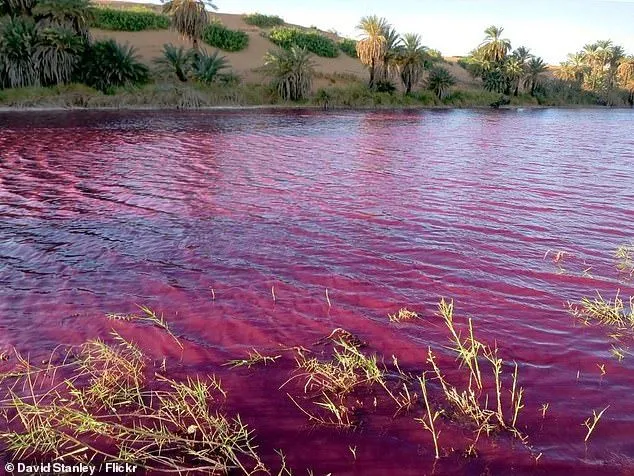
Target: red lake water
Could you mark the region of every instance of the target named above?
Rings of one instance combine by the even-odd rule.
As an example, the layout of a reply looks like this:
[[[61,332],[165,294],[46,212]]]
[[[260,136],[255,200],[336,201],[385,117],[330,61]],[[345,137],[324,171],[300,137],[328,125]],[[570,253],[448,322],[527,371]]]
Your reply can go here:
[[[631,110],[545,110],[385,112],[321,112],[301,111],[1,113],[0,124],[0,350],[16,349],[42,359],[60,344],[78,344],[95,337],[106,337],[113,326],[159,361],[166,356],[173,378],[212,373],[220,376],[228,392],[226,411],[239,414],[252,428],[265,462],[279,461],[274,449],[282,449],[294,474],[418,475],[423,474],[634,474],[634,338],[626,335],[619,345],[633,353],[620,361],[611,354],[610,329],[584,325],[568,313],[566,302],[601,293],[606,298],[634,296],[634,283],[616,269],[614,253],[618,246],[634,242],[634,116]],[[291,354],[266,367],[230,369],[222,363],[245,357],[250,349],[276,354],[282,346],[310,346],[337,328],[345,328],[367,343],[366,349],[414,373],[426,369],[427,348],[432,346],[445,367],[456,367],[447,332],[435,311],[441,297],[455,301],[457,323],[471,317],[478,339],[497,347],[506,367],[517,361],[526,404],[516,425],[528,436],[529,448],[503,433],[482,439],[476,458],[464,456],[471,429],[444,421],[439,439],[442,457],[436,462],[431,437],[415,419],[424,415],[421,404],[393,418],[393,407],[368,411],[358,429],[315,428],[280,388],[295,363]],[[104,314],[136,312],[143,304],[163,314],[185,346],[182,352],[160,328],[108,321]],[[386,316],[406,306],[422,319],[394,324]],[[609,405],[587,444],[583,421]]]

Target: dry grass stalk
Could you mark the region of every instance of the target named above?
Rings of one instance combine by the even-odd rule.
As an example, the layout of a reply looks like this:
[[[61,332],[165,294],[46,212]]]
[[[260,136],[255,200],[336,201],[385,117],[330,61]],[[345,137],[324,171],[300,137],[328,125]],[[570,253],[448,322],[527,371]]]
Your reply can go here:
[[[438,439],[440,432],[436,430],[435,423],[436,419],[444,412],[441,410],[432,411],[427,394],[425,371],[423,372],[422,377],[419,377],[419,382],[421,389],[426,410],[426,417],[415,419],[423,424],[424,428],[431,433],[434,445],[436,459],[440,458]]]
[[[248,352],[248,359],[241,359],[231,360],[224,364],[224,365],[232,367],[232,368],[245,366],[250,369],[253,366],[261,364],[265,366],[270,363],[275,363],[282,355],[276,355],[270,356],[262,355],[258,350],[252,349],[254,350]]]
[[[470,371],[470,387],[471,385],[471,380],[475,381],[478,389],[482,389],[482,378],[479,366],[478,359],[480,350],[485,347],[474,338],[472,322],[469,318],[469,338],[463,342],[460,331],[456,329],[453,316],[454,306],[453,301],[447,302],[443,298],[438,305],[438,314],[442,317],[451,335],[455,347],[451,348],[457,353],[461,363],[467,365]]]
[[[174,339],[182,350],[183,346],[179,339],[173,334],[167,322],[162,314],[159,317],[153,310],[146,306],[138,306],[143,315],[133,314],[107,313],[106,317],[111,320],[142,322],[148,322],[162,329]]]
[[[604,413],[609,407],[609,405],[602,410],[597,414],[595,410],[593,410],[593,414],[592,418],[588,418],[584,423],[587,429],[588,430],[584,440],[587,443],[596,426]]]
[[[411,311],[406,308],[402,308],[396,313],[392,314],[388,314],[389,322],[399,322],[407,320],[418,319],[419,317],[417,313],[413,311]]]
[[[634,277],[634,244],[629,245],[622,245],[618,247],[615,253],[615,257],[617,260],[616,268],[617,266],[618,271],[626,275],[630,278]]]
[[[476,442],[482,433],[489,435],[492,431],[501,430],[508,431],[525,443],[527,438],[517,429],[517,421],[519,414],[524,407],[523,402],[524,389],[518,386],[518,364],[514,363],[514,371],[511,377],[512,381],[510,403],[512,416],[509,420],[504,415],[503,383],[502,385],[504,361],[498,357],[498,350],[496,346],[492,348],[477,340],[474,335],[472,320],[468,319],[468,339],[463,339],[454,320],[454,310],[453,301],[448,302],[443,299],[439,304],[438,314],[442,317],[450,333],[452,344],[451,348],[458,356],[461,366],[465,365],[469,372],[468,385],[461,390],[450,384],[442,373],[438,365],[433,351],[429,348],[427,361],[431,366],[442,389],[445,398],[461,416],[472,422],[477,427]],[[483,391],[483,374],[479,362],[481,357],[488,361],[491,367],[494,388],[496,405],[495,410],[489,408],[489,394]]]

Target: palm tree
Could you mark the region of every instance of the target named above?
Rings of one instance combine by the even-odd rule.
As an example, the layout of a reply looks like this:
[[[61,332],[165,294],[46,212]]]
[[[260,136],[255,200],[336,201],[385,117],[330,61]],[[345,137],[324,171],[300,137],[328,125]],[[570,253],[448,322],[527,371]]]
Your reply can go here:
[[[33,57],[36,45],[37,33],[36,25],[29,17],[19,16],[0,22],[0,87],[10,87],[14,88],[39,85],[39,77]]]
[[[174,73],[181,82],[187,82],[189,73],[192,67],[192,63],[194,60],[193,52],[187,50],[182,46],[178,48],[171,43],[163,45],[163,56],[154,59],[154,63],[159,67],[160,71]]]
[[[522,83],[525,77],[528,68],[527,64],[530,59],[534,57],[534,56],[527,47],[521,46],[516,49],[512,54],[515,59],[516,57],[522,67],[522,72],[516,86],[517,86],[515,93],[516,97],[519,92],[519,87]]]
[[[31,15],[31,11],[35,5],[37,0],[4,0],[0,2],[0,13],[4,14],[15,15],[21,15],[21,14],[29,16]]]
[[[608,63],[613,51],[613,42],[610,40],[598,40],[596,44],[598,51],[598,58],[600,61],[600,66],[605,67]]]
[[[219,52],[217,49],[214,53],[208,54],[204,51],[192,55],[194,59],[193,66],[193,76],[198,81],[209,84],[222,77],[224,75],[220,72],[230,66],[225,56],[219,56]]]
[[[604,73],[606,77],[605,82],[605,98],[608,105],[612,105],[612,92],[618,85],[618,80],[617,73],[619,66],[626,56],[624,48],[618,45],[608,47],[606,58],[605,56],[606,63],[605,67],[608,70]]]
[[[149,76],[149,69],[139,59],[136,49],[128,44],[123,45],[118,43],[113,39],[96,41],[91,45],[90,54],[90,59],[82,68],[83,79],[88,85],[105,93],[110,93],[115,87],[140,84],[146,82]]]
[[[514,96],[518,96],[519,92],[519,88],[520,82],[526,71],[526,67],[518,57],[512,55],[506,62],[504,66],[504,72],[507,78],[508,86],[507,90],[507,94],[510,93],[510,88],[513,87],[514,91]]]
[[[389,81],[390,77],[397,69],[397,60],[401,52],[402,45],[402,41],[401,37],[393,27],[386,25],[383,35],[386,39],[384,55],[383,54],[381,72],[383,82],[384,81]]]
[[[529,59],[535,56],[531,54],[529,49],[523,46],[522,46],[517,48],[517,49],[513,51],[513,56],[519,60],[522,65],[525,65]]]
[[[479,49],[475,49],[469,53],[469,54],[465,59],[466,68],[473,78],[480,78],[484,80],[486,73],[490,71],[494,66],[492,62],[485,59],[481,50]]]
[[[33,57],[36,68],[40,73],[42,84],[49,85],[65,84],[71,81],[73,75],[81,60],[81,56],[84,51],[85,44],[82,37],[76,34],[74,30],[68,27],[57,26],[59,27],[47,27],[40,30],[38,34],[37,42]]]
[[[293,46],[289,49],[280,49],[268,52],[265,57],[265,61],[264,72],[273,79],[273,84],[276,88],[280,96],[285,100],[297,101],[305,98],[311,91],[314,74],[314,64],[312,60],[312,56],[307,49]]]
[[[624,88],[628,93],[628,98],[627,100],[630,106],[634,107],[634,56],[629,56],[622,59],[617,69],[617,76],[620,86]]]
[[[490,26],[485,31],[485,38],[479,47],[483,55],[484,59],[494,62],[502,62],[511,48],[510,40],[501,38],[504,28],[494,26]]]
[[[193,48],[198,55],[199,49],[199,40],[202,36],[206,27],[211,23],[206,8],[218,9],[210,0],[172,0],[166,2],[163,8],[163,12],[171,18],[171,28],[192,42]]]
[[[628,98],[627,100],[631,107],[634,107],[634,56],[629,56],[621,62],[621,64],[618,69],[618,73],[619,83],[622,87],[628,91]]]
[[[89,40],[89,26],[92,16],[90,6],[90,0],[39,0],[32,11],[34,17],[38,18],[38,26],[43,27],[54,26],[67,28],[72,30],[85,40]]]
[[[586,78],[585,77],[588,87],[595,92],[600,87],[602,65],[601,62],[601,51],[597,42],[592,44],[586,44],[581,52],[584,63],[588,65],[590,71]]]
[[[451,87],[455,84],[455,79],[446,68],[438,67],[432,70],[427,80],[427,88],[435,93],[437,97],[441,100],[445,98],[449,92]]]
[[[411,93],[413,87],[417,85],[420,81],[424,72],[425,68],[431,66],[435,60],[429,56],[427,47],[422,45],[420,36],[417,34],[410,33],[403,35],[403,45],[399,56],[397,60],[401,80],[405,89],[406,94]]]
[[[577,53],[568,55],[568,63],[571,69],[573,76],[573,80],[577,86],[581,86],[583,84],[585,76],[590,72],[588,65],[585,61],[584,54],[581,52]]]
[[[533,57],[528,63],[527,75],[524,81],[524,87],[530,88],[530,92],[531,96],[534,96],[535,90],[539,83],[540,75],[547,71],[547,66],[541,57]]]
[[[370,88],[374,87],[377,70],[380,66],[385,54],[387,44],[387,40],[384,35],[386,29],[388,25],[386,20],[375,15],[363,17],[357,27],[362,33],[362,37],[357,43],[357,53],[361,62],[369,68],[370,77],[369,82]]]

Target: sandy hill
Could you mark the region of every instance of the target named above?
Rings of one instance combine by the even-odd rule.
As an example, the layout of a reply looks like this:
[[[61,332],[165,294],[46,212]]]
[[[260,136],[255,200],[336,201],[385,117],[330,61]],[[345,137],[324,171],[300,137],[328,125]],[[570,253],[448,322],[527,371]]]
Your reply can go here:
[[[242,15],[219,13],[212,13],[227,28],[246,32],[249,36],[249,45],[245,50],[233,53],[229,52],[221,53],[228,59],[236,73],[246,82],[260,82],[266,80],[256,70],[263,65],[263,59],[267,51],[277,47],[261,34],[263,29],[244,23]],[[177,33],[165,30],[153,31],[129,32],[107,31],[94,29],[91,33],[95,39],[113,38],[119,42],[124,43],[128,42],[136,48],[139,55],[144,62],[150,63],[152,59],[161,55],[162,48],[165,43],[171,43],[178,45],[191,46],[189,42],[180,37]],[[325,58],[314,56],[318,77],[315,82],[316,87],[345,84],[357,80],[367,80],[367,70],[359,61],[342,53],[336,58]],[[455,58],[447,58],[447,62],[444,66],[455,76],[462,87],[470,87],[476,84],[466,71],[457,65]],[[161,12],[161,5],[114,2],[107,0],[93,0],[93,4],[117,8],[136,8],[143,7]],[[321,32],[331,37],[336,38],[331,32]],[[298,25],[291,25],[304,28]]]

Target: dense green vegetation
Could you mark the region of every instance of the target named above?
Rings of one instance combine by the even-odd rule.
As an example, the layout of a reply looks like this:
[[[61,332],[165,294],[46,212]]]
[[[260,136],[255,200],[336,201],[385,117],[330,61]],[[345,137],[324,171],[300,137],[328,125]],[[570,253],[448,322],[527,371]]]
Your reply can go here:
[[[608,105],[618,104],[622,100],[634,107],[634,55],[627,56],[622,46],[614,45],[609,39],[585,45],[581,51],[569,55],[567,61],[563,62],[555,75],[560,79],[572,90],[578,91],[583,90],[592,92],[599,96],[602,102]]]
[[[213,23],[207,27],[206,27],[202,35],[203,41],[209,45],[222,50],[232,52],[240,51],[246,48],[249,42],[249,37],[245,32],[232,30],[218,23]]]
[[[314,65],[311,60],[311,56],[305,48],[301,48],[297,46],[292,46],[287,50],[281,49],[270,52],[266,55],[264,72],[273,79],[273,84],[281,99],[295,101],[306,98],[310,94],[314,72]]]
[[[357,43],[355,40],[344,38],[338,42],[339,48],[347,55],[353,58],[358,58],[356,47]]]
[[[357,27],[361,33],[359,41],[348,39],[334,40],[317,30],[280,26],[280,17],[255,14],[245,16],[245,21],[254,25],[276,26],[265,35],[282,48],[267,53],[262,70],[272,81],[266,85],[242,85],[224,56],[199,48],[199,40],[224,51],[239,51],[247,47],[249,36],[211,21],[208,10],[212,5],[208,0],[173,0],[164,4],[162,15],[143,8],[115,9],[91,7],[89,0],[0,0],[0,104],[16,106],[38,105],[69,106],[131,106],[200,107],[216,105],[281,104],[291,100],[299,105],[313,104],[325,107],[448,107],[491,106],[634,105],[634,57],[627,56],[623,48],[606,40],[586,45],[557,68],[549,68],[526,47],[513,48],[502,27],[489,27],[481,44],[458,63],[474,77],[473,83],[459,83],[438,51],[425,46],[418,34],[399,34],[386,19],[372,16],[362,18]],[[112,40],[93,42],[88,33],[88,26],[127,31],[169,27],[191,41],[191,48],[165,45],[161,57],[154,59],[152,69],[141,62],[132,46],[118,44]],[[311,55],[335,58],[341,51],[360,60],[368,68],[369,80],[365,85],[354,75],[317,73]],[[315,92],[312,88],[315,79],[327,79],[331,85]],[[120,96],[109,98],[103,94]]]
[[[441,55],[422,44],[420,36],[412,33],[401,35],[390,25],[386,19],[373,16],[363,17],[357,27],[363,36],[356,44],[358,56],[362,63],[368,67],[369,73],[369,87],[378,91],[385,91],[394,90],[395,86],[389,87],[396,76],[403,85],[406,94],[410,94],[416,87],[421,85],[425,72],[431,68],[442,59]],[[454,84],[455,80],[445,70],[447,88]],[[442,92],[444,96],[449,90],[443,87]]]
[[[30,1],[5,1],[0,4],[5,15],[0,21],[0,89],[7,88],[63,85],[72,81],[83,82],[104,92],[110,91],[116,87],[143,83],[148,80],[149,70],[137,60],[133,47],[119,45],[113,41],[90,42],[88,28],[93,13],[88,0],[34,0]]]
[[[284,20],[278,16],[272,15],[266,15],[258,13],[243,15],[243,19],[247,24],[260,27],[261,28],[271,28],[276,26],[280,26],[284,24]]]
[[[624,49],[608,40],[588,44],[578,53],[569,55],[569,59],[555,71],[555,79],[550,79],[544,74],[549,70],[542,59],[533,55],[527,47],[520,47],[511,52],[511,41],[502,37],[503,28],[492,26],[485,30],[485,38],[481,45],[459,62],[474,76],[481,79],[483,86],[486,90],[516,97],[523,91],[536,98],[539,103],[543,104],[553,100],[560,103],[607,105],[634,104],[634,58],[626,56]]]
[[[317,31],[306,31],[293,27],[276,27],[270,31],[268,38],[275,44],[287,50],[294,46],[303,48],[319,56],[324,57],[333,58],[339,56],[339,47],[335,41]]]
[[[117,31],[134,31],[153,30],[168,29],[170,24],[169,19],[166,15],[161,15],[148,10],[134,9],[93,8],[91,11],[92,17],[90,25],[93,28]]]
[[[90,56],[84,62],[81,68],[85,83],[103,92],[112,92],[115,87],[143,84],[149,80],[149,68],[138,61],[134,48],[128,45],[120,45],[111,39],[93,43],[90,48]]]

